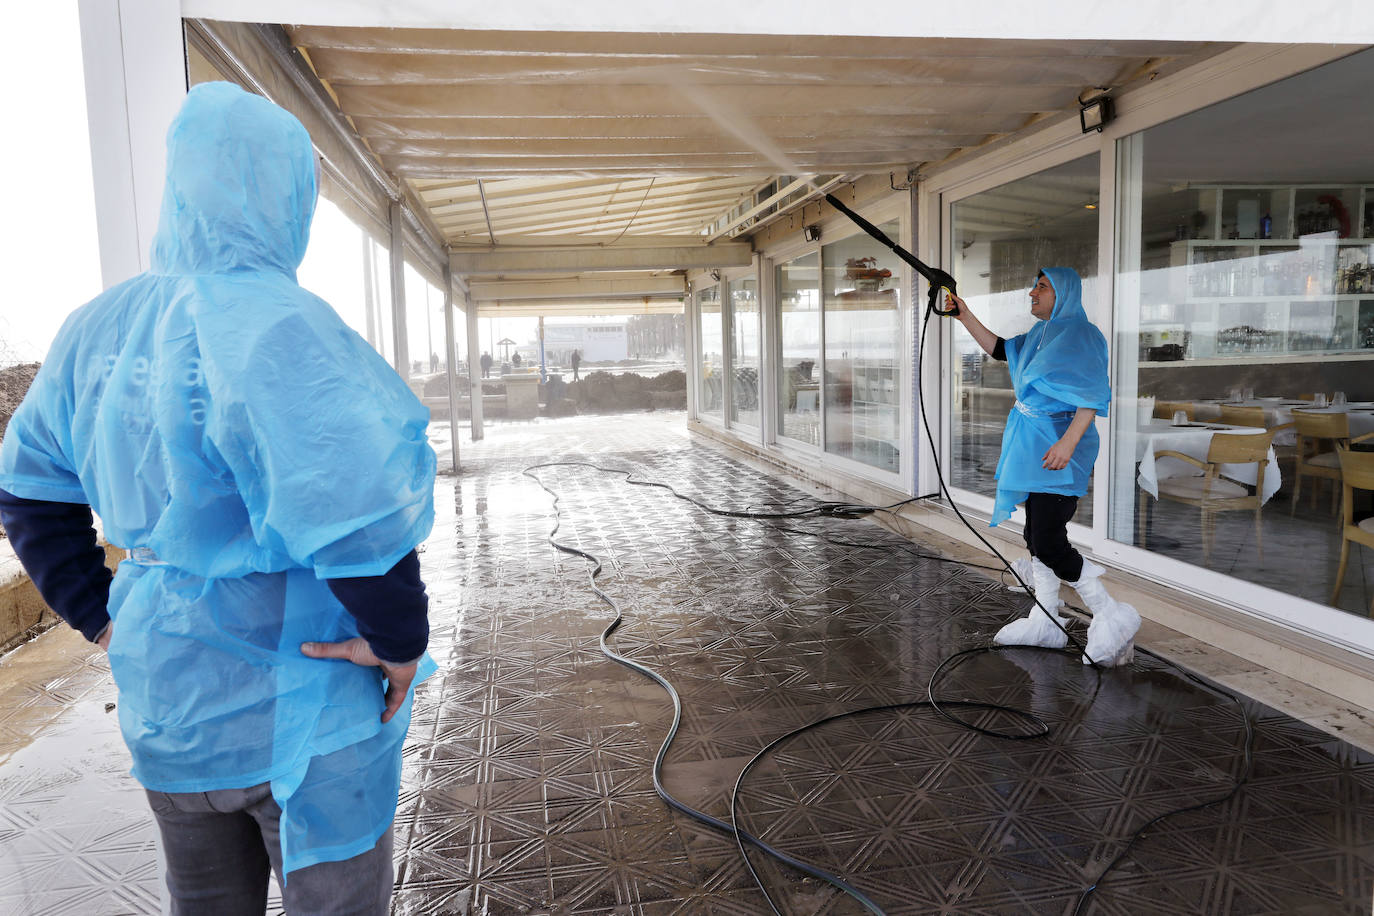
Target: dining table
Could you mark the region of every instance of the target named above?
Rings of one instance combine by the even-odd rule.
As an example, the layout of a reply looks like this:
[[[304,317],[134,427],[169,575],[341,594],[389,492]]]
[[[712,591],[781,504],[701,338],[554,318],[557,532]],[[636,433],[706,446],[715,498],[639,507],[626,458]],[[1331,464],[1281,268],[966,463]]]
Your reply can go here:
[[[1162,419],[1153,419],[1138,426],[1135,443],[1138,466],[1137,482],[1143,490],[1158,500],[1158,480],[1183,476],[1200,476],[1202,472],[1195,465],[1170,457],[1157,458],[1155,453],[1167,450],[1176,451],[1205,462],[1213,435],[1252,435],[1266,432],[1261,428],[1200,421],[1178,424]],[[1281,488],[1282,478],[1272,444],[1268,451],[1261,494],[1261,502],[1266,502]],[[1258,463],[1223,464],[1219,472],[1228,479],[1254,486],[1258,483]]]
[[[1341,405],[1326,405],[1318,407],[1314,401],[1290,398],[1264,397],[1240,400],[1226,399],[1205,399],[1188,402],[1192,407],[1196,421],[1216,421],[1222,416],[1221,406],[1258,407],[1264,411],[1265,424],[1268,429],[1293,423],[1293,409],[1314,413],[1347,413],[1350,433],[1353,438],[1374,431],[1374,401],[1354,401]],[[1275,440],[1276,445],[1292,445],[1296,441],[1294,432],[1291,428],[1278,431]]]

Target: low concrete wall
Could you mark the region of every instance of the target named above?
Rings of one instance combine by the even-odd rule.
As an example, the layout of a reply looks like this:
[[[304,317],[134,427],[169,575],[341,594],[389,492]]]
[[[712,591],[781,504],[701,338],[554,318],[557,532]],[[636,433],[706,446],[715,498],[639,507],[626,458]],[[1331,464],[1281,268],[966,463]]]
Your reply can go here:
[[[506,394],[506,408],[507,416],[512,419],[533,419],[539,415],[539,375],[533,372],[521,375],[511,374],[502,376]]]
[[[6,652],[60,621],[58,617],[46,605],[14,554],[7,540],[0,539],[0,653]],[[124,556],[124,551],[106,543],[106,565],[113,570]]]

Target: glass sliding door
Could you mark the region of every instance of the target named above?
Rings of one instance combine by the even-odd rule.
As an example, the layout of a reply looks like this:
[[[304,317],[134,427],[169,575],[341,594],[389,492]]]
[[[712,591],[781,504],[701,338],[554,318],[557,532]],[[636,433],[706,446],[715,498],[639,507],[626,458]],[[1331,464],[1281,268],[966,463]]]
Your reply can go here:
[[[757,290],[757,281],[753,276],[731,281],[729,287],[731,335],[730,342],[732,367],[731,372],[730,419],[732,423],[757,429],[760,425],[759,400],[760,343],[761,339],[760,313]]]
[[[1061,265],[1075,269],[1083,279],[1083,303],[1092,318],[1101,289],[1098,277],[1098,231],[1099,157],[1096,153],[964,198],[951,205],[951,269],[962,297],[988,328],[1005,339],[1027,332],[1036,320],[1030,313],[1028,294],[1041,268]],[[987,356],[960,323],[951,322],[954,338],[950,485],[990,497],[996,493],[995,476],[1007,414],[1015,400],[1007,364]],[[1075,522],[1090,526],[1093,512],[1091,488],[1080,500]]]
[[[775,269],[775,284],[779,321],[780,353],[778,363],[778,432],[781,436],[820,446],[821,350],[821,319],[819,277],[819,254],[814,252],[777,265]]]
[[[720,285],[705,287],[697,293],[699,324],[700,353],[697,400],[697,411],[699,416],[721,420],[724,395],[724,345]]]
[[[1365,51],[1121,139],[1118,144],[1118,260],[1114,386],[1123,409],[1114,414],[1110,536],[1115,540],[1356,614],[1369,614],[1374,593],[1374,552],[1352,543],[1342,571],[1342,530],[1374,512],[1370,492],[1353,491],[1350,521],[1341,522],[1342,447],[1357,455],[1374,445],[1374,158],[1374,120],[1363,114],[1374,77],[1374,51]],[[1214,448],[1238,449],[1240,439],[1263,445],[1252,458],[1223,465],[1202,509],[1198,466],[1158,454],[1169,450],[1204,462]]]
[[[821,256],[824,276],[825,402],[825,450],[894,473],[900,468],[900,393],[897,358],[901,343],[900,308],[900,261],[888,249],[863,233],[823,246]],[[900,225],[895,220],[878,227],[891,238],[899,237]]]

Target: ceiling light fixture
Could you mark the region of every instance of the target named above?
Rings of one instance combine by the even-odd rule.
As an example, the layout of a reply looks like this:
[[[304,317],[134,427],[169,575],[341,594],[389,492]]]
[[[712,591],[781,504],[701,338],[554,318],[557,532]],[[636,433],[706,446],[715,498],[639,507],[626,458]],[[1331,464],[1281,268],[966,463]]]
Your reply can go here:
[[[1094,131],[1101,132],[1105,126],[1113,117],[1113,106],[1111,96],[1101,95],[1080,104],[1080,120],[1082,132],[1086,134]]]

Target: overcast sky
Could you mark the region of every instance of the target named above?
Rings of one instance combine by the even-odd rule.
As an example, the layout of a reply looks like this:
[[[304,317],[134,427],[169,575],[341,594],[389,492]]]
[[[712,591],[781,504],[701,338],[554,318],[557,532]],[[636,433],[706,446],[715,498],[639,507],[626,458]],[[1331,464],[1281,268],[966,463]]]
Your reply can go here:
[[[0,85],[4,85],[6,138],[1,146],[6,166],[6,213],[0,229],[5,294],[0,301],[0,364],[41,359],[66,315],[101,290],[76,0],[60,0],[48,3],[15,4],[5,9],[6,29],[13,38],[0,58]]]

